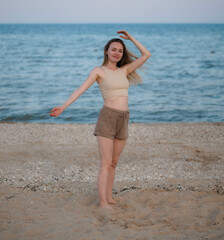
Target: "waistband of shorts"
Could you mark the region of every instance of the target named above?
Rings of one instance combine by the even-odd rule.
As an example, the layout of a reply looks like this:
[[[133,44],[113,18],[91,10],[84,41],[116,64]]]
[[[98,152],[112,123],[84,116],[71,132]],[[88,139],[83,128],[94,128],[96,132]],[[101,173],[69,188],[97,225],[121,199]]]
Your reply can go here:
[[[103,105],[102,110],[106,110],[111,111],[117,113],[126,114],[124,113],[129,113],[129,110],[124,111],[122,110],[117,109],[109,107],[105,105]]]

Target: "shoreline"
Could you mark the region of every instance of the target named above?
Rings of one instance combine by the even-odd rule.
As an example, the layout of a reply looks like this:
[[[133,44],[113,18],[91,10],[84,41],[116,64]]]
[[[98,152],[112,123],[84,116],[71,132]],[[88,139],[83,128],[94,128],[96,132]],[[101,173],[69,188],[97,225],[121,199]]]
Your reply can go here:
[[[169,125],[176,124],[203,124],[220,125],[224,125],[224,122],[220,121],[213,122],[209,121],[200,121],[184,122],[178,121],[180,122],[149,122],[145,123],[139,122],[129,122],[130,125],[135,124],[152,125],[156,125],[165,124]],[[97,124],[95,123],[48,123],[24,122],[5,121],[4,121],[0,121],[0,124],[31,124],[50,125],[64,125],[68,124],[75,125],[88,125]]]

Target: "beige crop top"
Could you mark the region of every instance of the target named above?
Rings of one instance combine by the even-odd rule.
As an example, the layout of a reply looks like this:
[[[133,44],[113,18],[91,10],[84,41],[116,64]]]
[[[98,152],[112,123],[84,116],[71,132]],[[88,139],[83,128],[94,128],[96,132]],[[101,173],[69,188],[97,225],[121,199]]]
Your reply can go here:
[[[105,77],[102,82],[99,83],[99,85],[103,99],[114,97],[124,96],[128,96],[129,81],[128,81],[127,77],[124,72],[121,68],[117,68],[117,70],[111,70],[104,66],[101,66],[101,67],[105,72]]]

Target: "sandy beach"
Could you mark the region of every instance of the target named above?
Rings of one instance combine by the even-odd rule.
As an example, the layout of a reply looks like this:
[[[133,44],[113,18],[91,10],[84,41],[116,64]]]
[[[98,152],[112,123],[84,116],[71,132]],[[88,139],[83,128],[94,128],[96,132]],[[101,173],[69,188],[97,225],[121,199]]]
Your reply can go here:
[[[133,123],[129,124],[129,138],[118,164],[113,194],[117,203],[112,210],[104,210],[99,208],[99,203],[96,184],[99,167],[99,156],[96,138],[93,134],[95,124],[48,124],[26,123],[0,123],[0,239],[7,240],[49,239],[72,240],[124,240],[128,239],[139,240],[189,240],[224,240],[224,123],[176,123],[142,124]]]

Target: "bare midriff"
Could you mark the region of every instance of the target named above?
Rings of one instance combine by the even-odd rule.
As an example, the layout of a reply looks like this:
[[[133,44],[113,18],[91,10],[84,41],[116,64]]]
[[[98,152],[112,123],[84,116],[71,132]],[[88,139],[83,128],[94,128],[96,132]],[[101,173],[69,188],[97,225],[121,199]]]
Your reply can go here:
[[[104,99],[104,105],[112,108],[124,111],[128,111],[129,110],[128,107],[128,97],[126,96],[122,96],[120,97],[113,97]]]

